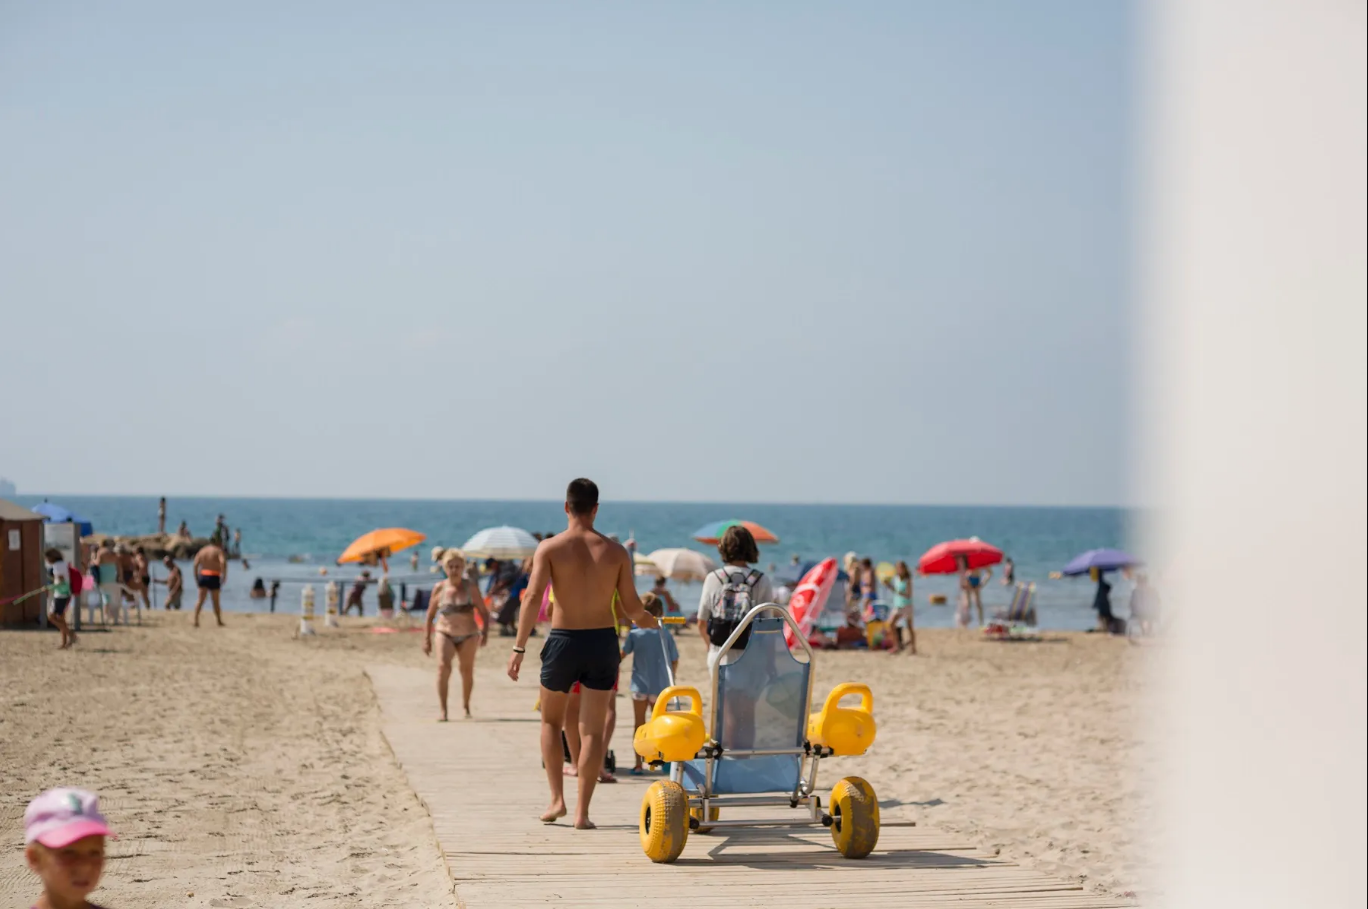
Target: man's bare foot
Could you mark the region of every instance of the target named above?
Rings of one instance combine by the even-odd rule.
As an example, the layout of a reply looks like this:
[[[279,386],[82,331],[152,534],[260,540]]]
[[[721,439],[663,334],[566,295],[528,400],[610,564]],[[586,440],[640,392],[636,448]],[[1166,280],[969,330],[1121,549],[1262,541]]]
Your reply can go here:
[[[618,781],[616,777],[607,771],[604,771],[599,774],[598,781],[600,783],[617,783]]]
[[[563,776],[576,777],[578,772],[576,766],[572,764],[566,764],[563,768]]]
[[[449,718],[447,714],[444,712],[439,715],[437,722],[447,722]]]
[[[217,626],[220,627],[225,627],[225,623],[221,620],[217,622]]]
[[[472,714],[469,707],[464,708],[464,716],[467,720],[472,718]]]
[[[563,800],[558,800],[553,802],[547,811],[540,816],[541,823],[551,823],[563,817],[568,813]]]
[[[574,828],[578,830],[592,830],[597,829],[595,824],[587,818],[576,819],[574,823]]]

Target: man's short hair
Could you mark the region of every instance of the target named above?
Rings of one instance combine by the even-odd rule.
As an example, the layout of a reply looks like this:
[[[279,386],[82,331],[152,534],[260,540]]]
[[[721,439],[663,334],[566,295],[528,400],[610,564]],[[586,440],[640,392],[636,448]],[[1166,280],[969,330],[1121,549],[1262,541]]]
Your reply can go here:
[[[587,515],[593,512],[599,501],[599,491],[597,485],[591,480],[584,478],[579,478],[571,481],[567,488],[566,501],[572,514],[579,515]]]

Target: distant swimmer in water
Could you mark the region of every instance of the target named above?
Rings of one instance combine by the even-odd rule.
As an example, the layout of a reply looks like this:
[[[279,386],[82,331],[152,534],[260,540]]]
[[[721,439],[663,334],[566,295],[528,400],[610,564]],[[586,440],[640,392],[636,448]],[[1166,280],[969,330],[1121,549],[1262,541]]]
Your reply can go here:
[[[211,599],[216,622],[219,627],[223,626],[220,597],[221,588],[227,579],[227,559],[223,550],[217,544],[211,543],[196,553],[192,566],[198,589],[197,601],[194,612],[193,627],[198,628],[201,611],[207,594]]]
[[[564,794],[562,731],[570,689],[578,682],[581,686],[579,717],[580,747],[574,826],[578,829],[594,829],[588,813],[606,750],[604,735],[608,705],[618,681],[620,656],[618,635],[612,606],[615,592],[626,615],[641,628],[659,628],[656,618],[645,610],[637,593],[632,561],[625,548],[594,529],[599,497],[597,485],[584,478],[570,482],[566,495],[567,530],[540,543],[533,559],[529,590],[541,592],[550,584],[554,588],[556,604],[552,614],[552,627],[541,650],[541,748],[552,801],[540,819],[547,824],[568,814]],[[508,666],[508,675],[515,681],[519,680],[527,642],[535,626],[541,604],[541,596],[522,597],[516,641]]]
[[[257,577],[253,582],[252,586],[249,592],[249,598],[254,599],[266,599],[267,593],[263,578]]]

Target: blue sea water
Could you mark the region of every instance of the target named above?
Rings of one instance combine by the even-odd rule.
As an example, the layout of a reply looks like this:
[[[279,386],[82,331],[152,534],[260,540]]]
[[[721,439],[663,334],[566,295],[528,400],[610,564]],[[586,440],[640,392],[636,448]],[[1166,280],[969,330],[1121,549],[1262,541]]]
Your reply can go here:
[[[1090,508],[808,505],[603,502],[597,524],[602,531],[635,536],[642,554],[664,547],[710,548],[692,541],[689,534],[709,521],[742,518],[759,522],[780,536],[780,544],[762,547],[761,569],[786,565],[795,554],[806,560],[857,552],[879,561],[914,560],[942,540],[975,536],[1002,548],[1016,563],[1017,580],[1037,582],[1037,608],[1044,628],[1084,629],[1096,623],[1091,608],[1093,587],[1086,579],[1050,581],[1047,576],[1083,550],[1100,547],[1125,548],[1133,515],[1124,509]],[[233,565],[224,599],[229,610],[261,610],[265,605],[246,596],[253,577],[283,580],[279,611],[297,611],[301,582],[318,579],[319,567],[327,567],[330,578],[351,579],[358,571],[354,566],[336,567],[332,561],[355,537],[378,527],[408,527],[425,533],[429,540],[419,548],[421,579],[410,572],[406,551],[391,562],[394,579],[431,582],[429,552],[433,545],[458,546],[480,529],[505,523],[532,531],[560,531],[566,522],[560,502],[208,498],[170,498],[166,526],[172,532],[184,519],[193,535],[207,536],[221,512],[231,528],[240,529],[249,570]],[[91,520],[97,533],[142,534],[156,531],[157,498],[149,497],[52,496],[53,500]],[[917,626],[953,626],[954,578],[916,578]],[[985,610],[1006,606],[1012,595],[995,577],[984,593]],[[687,610],[699,587],[675,584],[675,592]],[[1113,592],[1113,607],[1124,616],[1125,585],[1118,583]],[[927,594],[949,594],[950,606],[928,606]],[[16,502],[30,506],[43,502],[43,496],[19,496]]]

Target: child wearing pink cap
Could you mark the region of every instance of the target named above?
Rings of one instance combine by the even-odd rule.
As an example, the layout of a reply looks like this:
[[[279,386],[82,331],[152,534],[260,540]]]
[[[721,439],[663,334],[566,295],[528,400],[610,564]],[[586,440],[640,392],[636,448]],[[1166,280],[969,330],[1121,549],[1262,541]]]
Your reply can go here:
[[[85,898],[98,887],[105,858],[105,838],[111,834],[94,793],[69,787],[46,790],[30,802],[25,812],[25,855],[29,868],[42,879],[43,893],[33,905],[33,909],[100,909]]]

